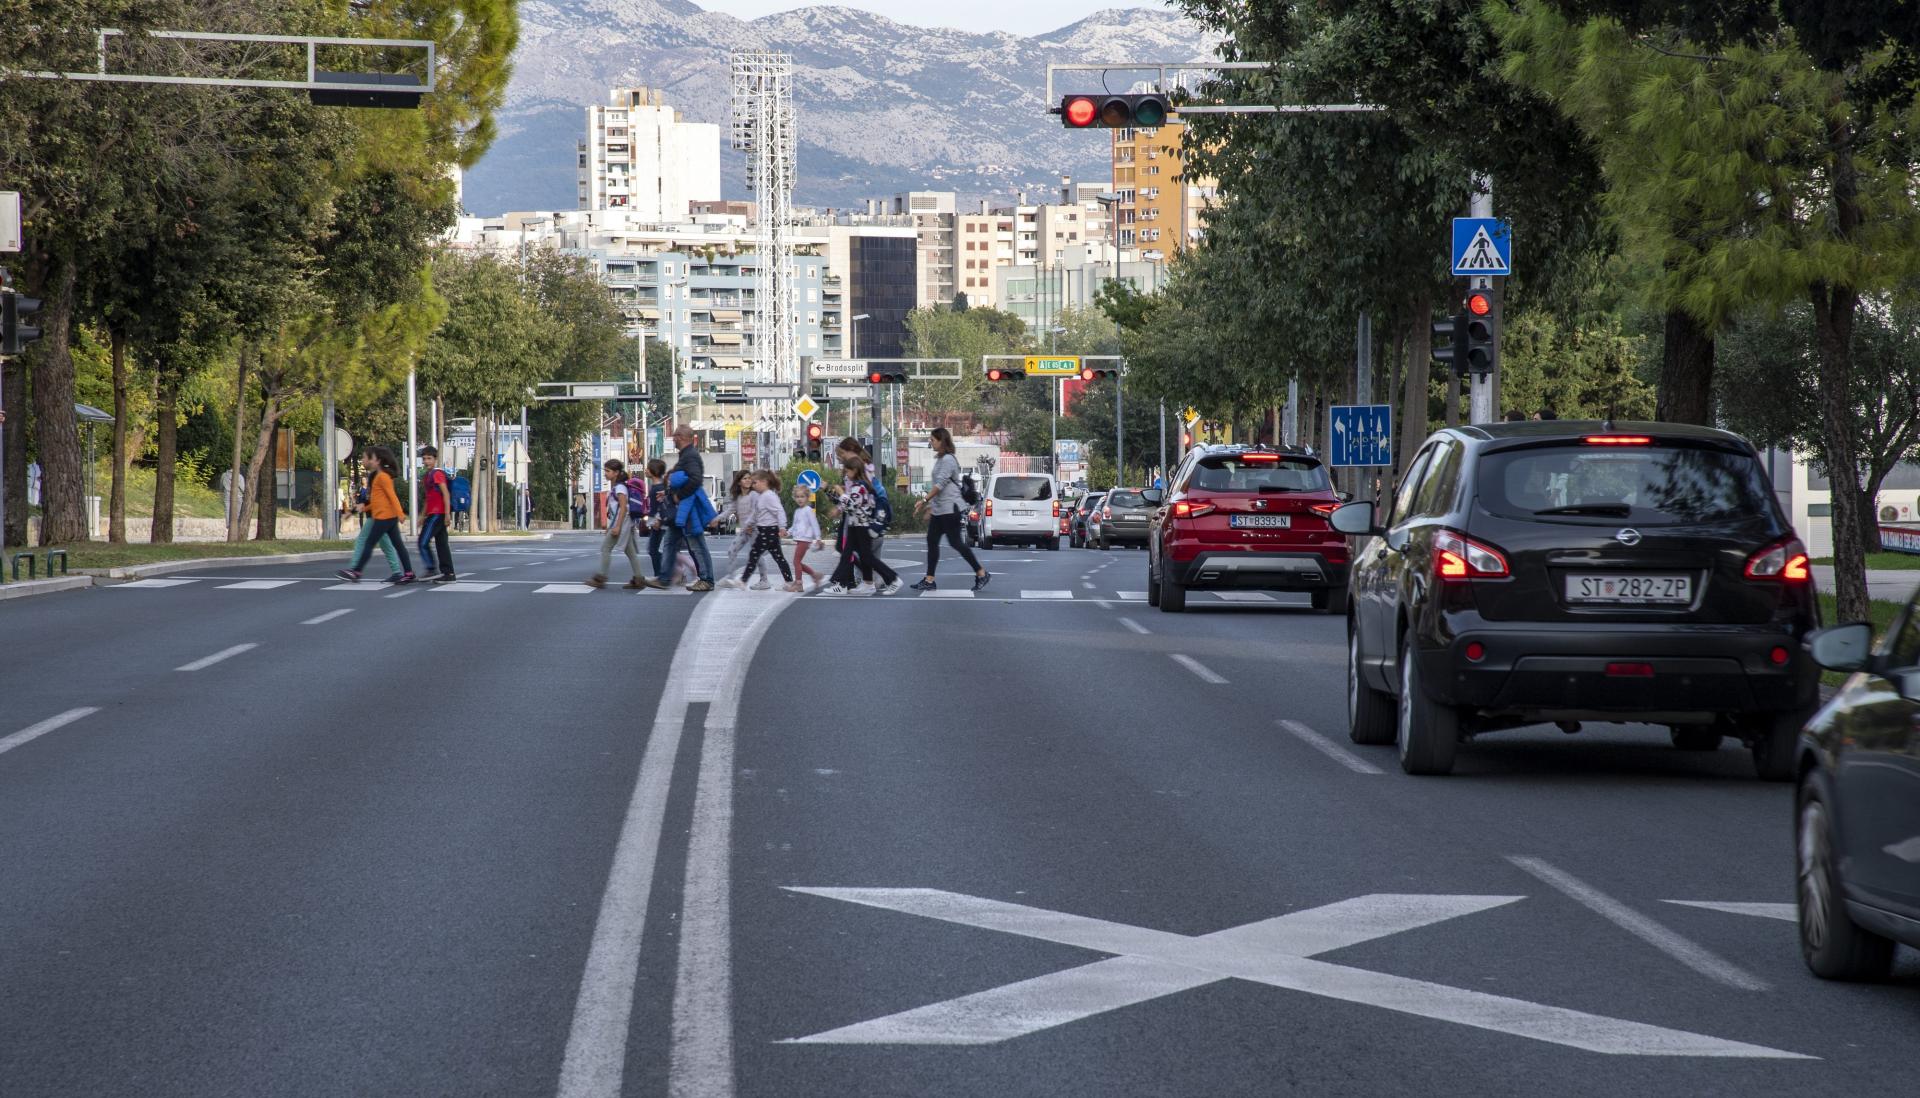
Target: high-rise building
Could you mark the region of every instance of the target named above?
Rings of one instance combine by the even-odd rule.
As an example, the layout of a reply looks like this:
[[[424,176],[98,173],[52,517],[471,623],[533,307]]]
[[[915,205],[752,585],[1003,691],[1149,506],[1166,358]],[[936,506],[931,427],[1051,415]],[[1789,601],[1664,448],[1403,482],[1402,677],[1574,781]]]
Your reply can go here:
[[[957,293],[955,268],[957,197],[954,192],[915,191],[898,194],[869,206],[880,214],[893,218],[904,218],[916,229],[919,284],[915,303],[920,307],[949,304]]]
[[[586,107],[586,134],[578,144],[578,207],[584,210],[627,209],[640,221],[675,222],[688,220],[694,202],[721,198],[719,125],[683,121],[677,109],[664,104],[657,89],[618,88],[610,90],[608,105]]]
[[[971,304],[982,304],[992,300],[995,292],[995,269],[1016,263],[1017,257],[1015,247],[1015,214],[1008,212],[990,212],[983,200],[977,212],[958,214],[956,229],[956,296],[965,296]]]
[[[1202,229],[1201,214],[1214,197],[1217,187],[1213,180],[1183,180],[1182,123],[1173,122],[1157,127],[1115,129],[1111,131],[1116,215],[1117,245],[1124,249],[1138,247],[1144,260],[1169,260],[1176,251],[1198,243]]]

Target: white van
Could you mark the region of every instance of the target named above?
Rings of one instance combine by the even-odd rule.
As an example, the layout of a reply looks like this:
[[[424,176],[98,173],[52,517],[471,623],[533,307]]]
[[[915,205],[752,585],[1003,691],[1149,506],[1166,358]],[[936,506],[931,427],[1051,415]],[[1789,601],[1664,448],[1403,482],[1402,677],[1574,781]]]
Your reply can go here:
[[[1046,473],[1007,473],[990,476],[980,505],[979,544],[984,548],[993,548],[997,543],[1024,542],[1054,550],[1059,550],[1062,503],[1056,478]]]

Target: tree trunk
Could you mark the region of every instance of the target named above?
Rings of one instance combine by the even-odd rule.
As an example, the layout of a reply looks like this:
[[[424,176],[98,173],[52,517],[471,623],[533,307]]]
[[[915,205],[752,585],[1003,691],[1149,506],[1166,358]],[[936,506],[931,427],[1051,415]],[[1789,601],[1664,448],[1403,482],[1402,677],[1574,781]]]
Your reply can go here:
[[[264,395],[263,415],[256,434],[253,450],[246,469],[246,489],[240,513],[242,517],[256,507],[256,501],[262,498],[260,480],[264,463],[282,411],[277,378],[270,378],[263,372],[262,379]],[[244,522],[240,522],[230,541],[243,541]]]
[[[1664,345],[1656,399],[1656,418],[1661,421],[1712,426],[1711,394],[1715,352],[1714,337],[1690,314],[1676,308],[1666,314]]]
[[[126,350],[127,338],[124,332],[116,328],[110,332],[114,422],[111,434],[111,459],[112,465],[109,494],[109,524],[108,541],[113,544],[126,544],[126,481],[128,473],[128,372],[126,366]]]
[[[259,496],[255,540],[274,540],[277,535],[277,518],[278,458],[280,427],[276,418],[268,439],[266,474],[266,490]]]
[[[1429,432],[1429,369],[1431,361],[1431,333],[1432,291],[1429,287],[1420,291],[1410,303],[1408,321],[1406,325],[1404,389],[1400,427],[1400,470],[1407,470]]]
[[[226,493],[227,509],[227,541],[234,543],[241,541],[245,512],[244,504],[245,496],[241,483],[242,476],[240,471],[243,454],[244,426],[246,404],[247,360],[247,347],[243,341],[237,354],[235,422],[228,489]]]
[[[177,432],[176,409],[180,380],[168,371],[162,371],[158,379],[156,394],[157,432],[157,453],[153,507],[149,541],[154,544],[168,544],[173,541],[175,485],[177,465]]]
[[[1828,473],[1831,499],[1837,619],[1844,622],[1868,620],[1869,598],[1865,580],[1864,523],[1872,519],[1872,498],[1862,489],[1855,433],[1858,429],[1851,397],[1851,340],[1858,295],[1852,289],[1821,283],[1813,288],[1817,351],[1820,359],[1818,394],[1823,429],[1817,455]]]
[[[7,422],[0,430],[4,440],[4,483],[0,488],[5,494],[5,527],[0,532],[0,546],[25,546],[27,539],[28,518],[26,437],[28,422],[28,403],[26,391],[26,371],[24,360],[18,357],[0,358],[0,409],[5,411]]]
[[[82,449],[75,412],[75,378],[70,342],[76,275],[72,263],[59,255],[51,256],[43,284],[46,295],[44,335],[31,357],[36,450],[42,470],[42,545],[56,545],[89,540]]]

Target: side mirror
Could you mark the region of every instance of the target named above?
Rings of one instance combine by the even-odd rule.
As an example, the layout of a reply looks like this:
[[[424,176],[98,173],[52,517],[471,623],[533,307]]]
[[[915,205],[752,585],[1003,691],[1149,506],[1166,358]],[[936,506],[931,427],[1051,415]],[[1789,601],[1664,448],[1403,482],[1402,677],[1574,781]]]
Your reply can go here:
[[[1158,506],[1163,503],[1165,495],[1164,490],[1157,488],[1146,488],[1141,491],[1142,498],[1151,505]]]
[[[1895,672],[1891,675],[1901,697],[1909,701],[1920,701],[1920,667],[1914,667]]]
[[[1361,536],[1376,534],[1381,532],[1374,522],[1374,504],[1364,501],[1345,504],[1333,511],[1330,517],[1330,525],[1337,531],[1345,534]]]
[[[1872,627],[1867,623],[1849,623],[1820,629],[1808,634],[1807,641],[1813,660],[1822,667],[1837,672],[1856,672],[1866,668],[1870,659],[1872,640]]]

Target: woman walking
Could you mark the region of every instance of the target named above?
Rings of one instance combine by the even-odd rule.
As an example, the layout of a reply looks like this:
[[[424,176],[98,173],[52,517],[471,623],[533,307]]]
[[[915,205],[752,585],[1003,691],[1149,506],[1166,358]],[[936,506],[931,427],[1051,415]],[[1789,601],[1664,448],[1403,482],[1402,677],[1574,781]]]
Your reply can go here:
[[[877,513],[877,498],[864,460],[858,456],[846,456],[843,465],[846,476],[838,505],[842,518],[844,546],[839,565],[827,590],[828,594],[851,594],[855,590],[853,583],[856,562],[862,573],[876,573],[881,584],[875,594],[892,595],[902,588],[902,580],[874,551],[872,526]]]
[[[961,513],[964,506],[961,485],[961,473],[950,432],[943,426],[931,431],[931,445],[937,456],[932,472],[930,490],[916,507],[929,513],[926,570],[922,580],[913,585],[913,589],[924,592],[936,589],[935,574],[937,570],[942,539],[947,540],[974,571],[973,591],[977,592],[988,584],[990,577],[961,539]]]
[[[370,475],[368,508],[372,521],[368,544],[362,545],[351,567],[336,574],[349,582],[358,583],[371,552],[371,545],[384,537],[391,543],[399,560],[400,572],[388,582],[407,585],[415,580],[406,546],[398,533],[399,521],[404,515],[393,486],[393,476],[398,470],[397,460],[389,448],[374,445],[363,452],[362,465]]]

